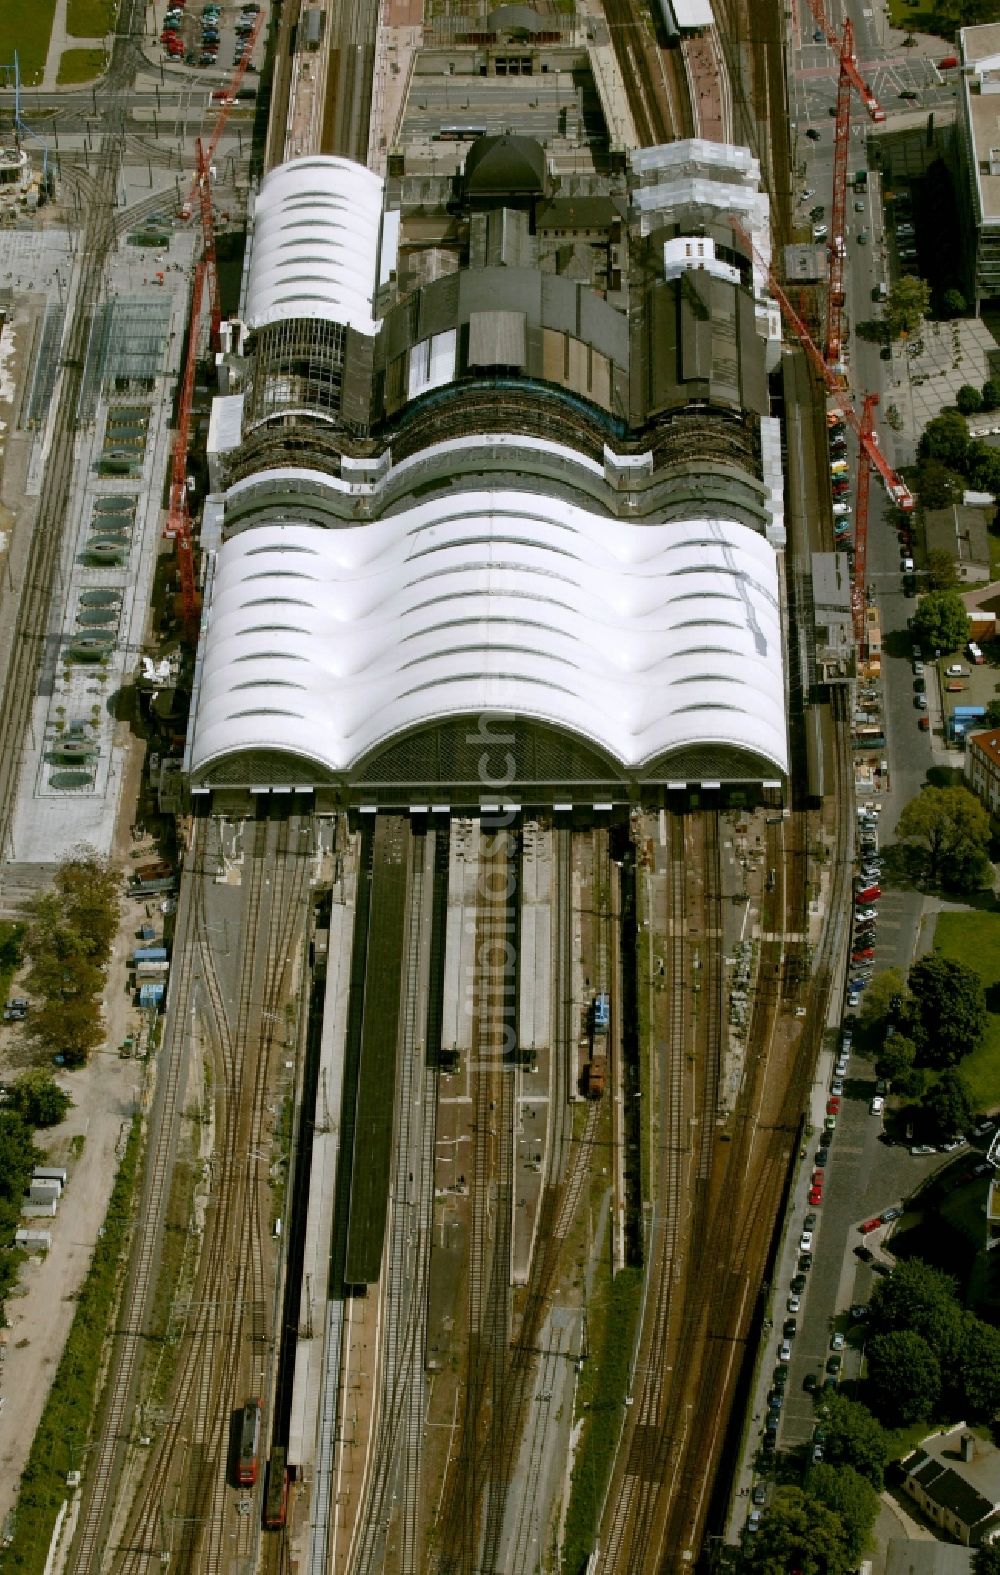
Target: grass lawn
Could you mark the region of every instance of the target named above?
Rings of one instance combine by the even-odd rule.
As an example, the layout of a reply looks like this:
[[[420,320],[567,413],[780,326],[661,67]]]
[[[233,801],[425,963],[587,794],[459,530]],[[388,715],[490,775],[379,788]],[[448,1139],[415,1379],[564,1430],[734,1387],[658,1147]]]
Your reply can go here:
[[[974,968],[980,975],[990,999],[992,987],[1000,985],[1000,913],[972,912],[968,913],[942,913],[937,916],[933,945],[947,956],[961,961]],[[1000,1106],[1000,1015],[991,1012],[984,1040],[978,1048],[962,1060],[960,1070],[970,1087],[975,1109],[991,1111]]]
[[[57,79],[59,86],[93,81],[103,73],[106,63],[106,57],[104,49],[65,49],[60,58]]]
[[[56,0],[3,0],[2,10],[3,34],[5,44],[4,59],[9,63],[16,48],[18,54],[20,74],[22,86],[29,86],[40,79],[46,61]]]
[[[102,37],[112,29],[115,13],[115,0],[67,0],[67,31],[70,36],[84,38],[95,38]]]
[[[930,4],[922,3],[908,3],[908,0],[889,0],[890,23],[892,27],[921,33],[936,34],[949,48],[955,31],[954,23],[938,16]]]

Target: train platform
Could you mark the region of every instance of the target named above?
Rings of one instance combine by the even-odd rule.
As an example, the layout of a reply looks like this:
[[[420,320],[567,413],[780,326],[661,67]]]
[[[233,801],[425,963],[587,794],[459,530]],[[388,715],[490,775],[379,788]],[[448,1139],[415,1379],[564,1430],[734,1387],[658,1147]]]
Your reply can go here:
[[[326,980],[317,1082],[316,1109],[298,1320],[299,1333],[287,1457],[289,1467],[310,1473],[314,1463],[324,1364],[334,1354],[326,1349],[330,1239],[332,1234],[340,1130],[337,1118],[341,1103],[355,911],[356,861],[349,854],[343,862],[340,884],[335,886],[330,918]]]
[[[512,1282],[517,1285],[527,1284],[536,1242],[542,1177],[546,1170],[546,1152],[550,1141],[554,1088],[552,998],[553,830],[526,824],[523,835],[520,951],[519,956],[519,1051],[524,1063],[515,1069],[515,1150],[513,1175]]]

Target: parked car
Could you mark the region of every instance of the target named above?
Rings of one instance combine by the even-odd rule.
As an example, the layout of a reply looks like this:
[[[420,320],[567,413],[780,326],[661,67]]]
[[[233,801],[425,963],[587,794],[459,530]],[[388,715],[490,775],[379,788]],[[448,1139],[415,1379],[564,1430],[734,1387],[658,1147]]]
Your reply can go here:
[[[836,1076],[831,1083],[831,1093],[839,1097],[844,1095],[844,1084],[842,1076]]]
[[[807,1272],[812,1268],[813,1256],[810,1251],[800,1252],[798,1259],[798,1269],[802,1272]]]
[[[814,1186],[809,1189],[808,1196],[808,1201],[811,1206],[818,1206],[822,1204],[823,1200],[823,1194],[822,1187],[818,1186]]]
[[[800,1293],[790,1293],[786,1299],[786,1307],[788,1312],[792,1313],[796,1313],[800,1310],[801,1304]]]
[[[752,1490],[752,1502],[756,1505],[763,1505],[766,1501],[766,1487],[760,1483],[756,1483]]]
[[[874,1095],[870,1103],[870,1114],[880,1116],[884,1113],[884,1109],[885,1101],[883,1096],[879,1095]]]
[[[797,1322],[795,1318],[789,1318],[784,1321],[783,1328],[783,1334],[786,1339],[794,1338],[797,1332]],[[780,1358],[783,1360],[788,1360],[788,1358]]]
[[[881,1226],[882,1221],[880,1216],[875,1216],[864,1221],[859,1227],[859,1231],[864,1235],[869,1234]]]
[[[835,1096],[828,1099],[826,1107],[826,1111],[828,1115],[836,1115],[840,1113],[841,1105],[841,1099]]]
[[[942,1153],[951,1153],[963,1146],[965,1140],[960,1137],[953,1137],[938,1144],[938,1151]]]
[[[799,1246],[801,1251],[806,1252],[812,1247],[813,1241],[812,1230],[803,1230],[800,1236]]]
[[[805,1274],[797,1273],[790,1282],[790,1288],[793,1293],[800,1295],[805,1290],[807,1281]]]
[[[873,1261],[874,1255],[870,1249],[862,1245],[859,1245],[854,1248],[854,1254],[863,1262],[869,1263]]]
[[[925,1144],[918,1144],[910,1147],[909,1152],[913,1157],[931,1155],[936,1152],[933,1146]]]
[[[887,1223],[902,1216],[903,1212],[902,1207],[894,1206],[883,1211],[880,1217],[882,1223]]]
[[[835,1331],[831,1337],[831,1350],[837,1352],[842,1351],[846,1343],[846,1335],[841,1331]]]

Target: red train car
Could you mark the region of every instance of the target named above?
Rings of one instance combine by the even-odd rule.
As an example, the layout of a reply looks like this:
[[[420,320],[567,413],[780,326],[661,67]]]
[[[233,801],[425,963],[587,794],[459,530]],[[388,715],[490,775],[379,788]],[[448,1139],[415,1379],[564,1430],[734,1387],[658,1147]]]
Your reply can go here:
[[[259,1398],[248,1401],[243,1408],[241,1418],[239,1456],[237,1474],[237,1479],[240,1486],[253,1487],[256,1483],[259,1471],[259,1455],[262,1412],[262,1402]]]

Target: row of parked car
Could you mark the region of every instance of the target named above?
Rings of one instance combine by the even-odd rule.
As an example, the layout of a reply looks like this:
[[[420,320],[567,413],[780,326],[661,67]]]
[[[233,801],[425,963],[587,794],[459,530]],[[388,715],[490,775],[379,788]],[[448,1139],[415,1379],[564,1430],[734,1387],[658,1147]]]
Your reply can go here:
[[[210,0],[202,6],[200,18],[200,36],[192,22],[187,24],[186,0],[171,0],[171,5],[165,16],[161,42],[170,58],[184,59],[186,63],[203,66],[216,64],[221,42],[222,6],[215,0]],[[244,5],[234,24],[235,38],[233,65],[239,65],[246,40],[256,25],[260,5],[255,1]]]

